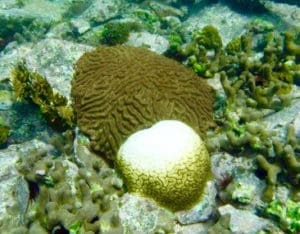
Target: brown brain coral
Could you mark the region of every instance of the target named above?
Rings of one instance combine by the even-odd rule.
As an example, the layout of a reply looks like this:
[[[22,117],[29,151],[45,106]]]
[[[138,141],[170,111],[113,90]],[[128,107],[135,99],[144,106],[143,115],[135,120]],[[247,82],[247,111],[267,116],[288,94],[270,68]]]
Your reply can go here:
[[[76,71],[72,86],[72,95],[79,128],[90,137],[92,149],[104,154],[110,159],[114,159],[120,146],[128,136],[139,130],[150,127],[157,121],[169,119],[179,120],[188,124],[203,137],[206,130],[213,124],[212,115],[214,96],[212,89],[207,85],[206,81],[200,78],[187,68],[177,62],[145,49],[126,46],[116,46],[112,47],[100,46],[94,51],[85,53],[78,61],[75,66]]]

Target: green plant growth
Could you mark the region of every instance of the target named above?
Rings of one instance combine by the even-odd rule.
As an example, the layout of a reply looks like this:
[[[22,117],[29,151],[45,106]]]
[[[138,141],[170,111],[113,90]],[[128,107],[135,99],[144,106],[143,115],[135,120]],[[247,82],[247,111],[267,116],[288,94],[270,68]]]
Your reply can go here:
[[[114,23],[107,23],[104,27],[104,28],[102,32],[102,37],[101,42],[104,44],[111,45],[111,46],[124,43],[128,40],[130,31],[134,30],[138,30],[138,26],[139,27],[136,23],[131,22],[127,22],[123,23],[121,22],[118,22]]]
[[[10,130],[10,128],[5,124],[3,119],[0,116],[0,147],[6,143],[7,142]]]
[[[278,222],[282,229],[288,233],[296,233],[300,232],[300,204],[299,202],[295,202],[289,199],[285,202],[284,203],[279,200],[275,199],[277,200],[274,200],[266,206],[265,211],[264,211],[266,216],[271,218]]]
[[[67,99],[58,93],[54,92],[52,88],[45,78],[39,74],[35,72],[30,72],[26,67],[24,62],[19,62],[15,68],[12,72],[12,83],[15,96],[18,101],[27,101],[31,102],[35,104],[39,107],[41,112],[45,117],[49,124],[53,127],[60,130],[64,130],[70,128],[74,126],[74,116],[73,111],[71,106],[67,104]]]
[[[153,12],[148,10],[138,9],[133,12],[133,16],[139,20],[142,24],[145,29],[150,32],[155,32],[157,31],[157,27],[160,23],[160,18]]]

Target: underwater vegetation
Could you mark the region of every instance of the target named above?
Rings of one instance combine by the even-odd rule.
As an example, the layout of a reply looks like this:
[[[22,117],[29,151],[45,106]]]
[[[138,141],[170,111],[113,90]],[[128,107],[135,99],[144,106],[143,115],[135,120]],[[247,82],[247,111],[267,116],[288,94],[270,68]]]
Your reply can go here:
[[[10,127],[6,125],[3,118],[1,116],[0,119],[0,147],[6,143],[8,139],[10,128]]]
[[[299,202],[295,202],[289,199],[284,203],[279,200],[276,199],[269,203],[267,207],[265,208],[264,212],[266,217],[272,218],[279,222],[280,225],[282,229],[288,233],[298,233],[300,230],[300,204]]]
[[[24,62],[19,62],[15,68],[12,72],[12,84],[15,96],[18,101],[26,100],[31,102],[35,104],[39,107],[41,112],[45,117],[49,125],[56,129],[61,130],[65,130],[74,126],[74,119],[73,110],[71,106],[67,103],[67,99],[58,93],[54,92],[52,88],[45,78],[39,74],[35,72],[30,72],[26,67]]]
[[[121,44],[125,43],[128,39],[129,38],[129,34],[131,31],[135,31],[139,29],[140,27],[137,23],[131,22],[121,23],[123,22],[116,22],[114,23],[109,23],[105,24],[104,28],[101,35],[101,43],[108,45],[114,45]]]
[[[106,25],[105,23],[104,29],[102,33],[102,38],[101,42],[104,44],[110,45],[114,45],[121,44],[127,41],[129,37],[130,29],[129,25],[125,23],[107,23]]]

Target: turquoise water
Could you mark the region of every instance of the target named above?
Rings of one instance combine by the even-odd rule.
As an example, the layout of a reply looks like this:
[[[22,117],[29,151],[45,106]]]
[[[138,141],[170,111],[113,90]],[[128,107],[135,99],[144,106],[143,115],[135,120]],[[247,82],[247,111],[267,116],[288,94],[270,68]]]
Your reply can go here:
[[[0,0],[0,233],[130,233],[300,233],[300,227],[300,49],[300,0],[177,0],[145,1],[105,0]],[[199,184],[200,197],[192,200],[193,206],[182,210],[171,210],[155,202],[163,200],[152,193],[150,181],[156,181],[153,187],[173,191],[159,176],[153,180],[148,178],[147,172],[142,172],[137,184],[147,186],[145,195],[138,188],[133,192],[122,168],[114,163],[119,153],[114,151],[137,131],[148,128],[161,120],[161,116],[169,116],[190,125],[202,139],[210,156],[211,172],[204,189]],[[175,82],[187,74],[208,84],[212,90],[214,105],[209,101],[197,104],[197,92],[187,92],[189,85]],[[128,48],[133,46],[152,51],[158,59],[174,60],[157,72],[156,62],[149,62],[145,56],[149,53],[123,56]],[[86,75],[91,82],[83,85],[82,92],[74,93],[75,80]],[[113,56],[90,52],[107,46],[112,49]],[[181,184],[191,180],[189,169],[183,166]],[[168,89],[186,98],[178,104],[169,94]],[[78,61],[83,56],[90,56],[89,67]],[[124,88],[115,89],[116,80],[121,80]],[[145,80],[154,77],[159,81],[150,85]],[[203,108],[206,115],[193,115],[199,112],[196,108]],[[140,76],[134,82],[130,80],[132,74]],[[107,101],[99,106],[96,102],[99,98]],[[160,82],[165,76],[173,82]],[[161,109],[161,103],[167,100],[169,104]],[[182,197],[190,197],[184,189]],[[167,167],[157,175],[166,173]],[[202,123],[211,123],[203,128]],[[155,150],[145,154],[151,156]],[[184,154],[191,155],[195,150]],[[137,150],[134,155],[142,154]],[[182,113],[182,109],[191,114]],[[196,121],[199,126],[192,126]],[[139,172],[139,168],[131,169]]]

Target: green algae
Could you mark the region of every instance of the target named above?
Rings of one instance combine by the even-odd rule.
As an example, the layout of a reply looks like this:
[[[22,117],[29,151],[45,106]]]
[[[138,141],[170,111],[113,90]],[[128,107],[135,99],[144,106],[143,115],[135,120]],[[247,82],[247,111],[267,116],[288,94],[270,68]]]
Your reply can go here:
[[[5,124],[3,119],[4,118],[0,117],[0,148],[7,142],[10,132],[10,127]]]
[[[112,45],[122,44],[126,42],[128,40],[130,31],[130,25],[126,23],[107,23],[104,27],[104,28],[102,32],[102,37],[101,41],[103,44]]]
[[[281,228],[288,233],[298,233],[300,230],[300,203],[289,199],[285,202],[279,201],[281,200],[276,199],[269,203],[265,208],[264,212],[266,216],[278,222]]]

